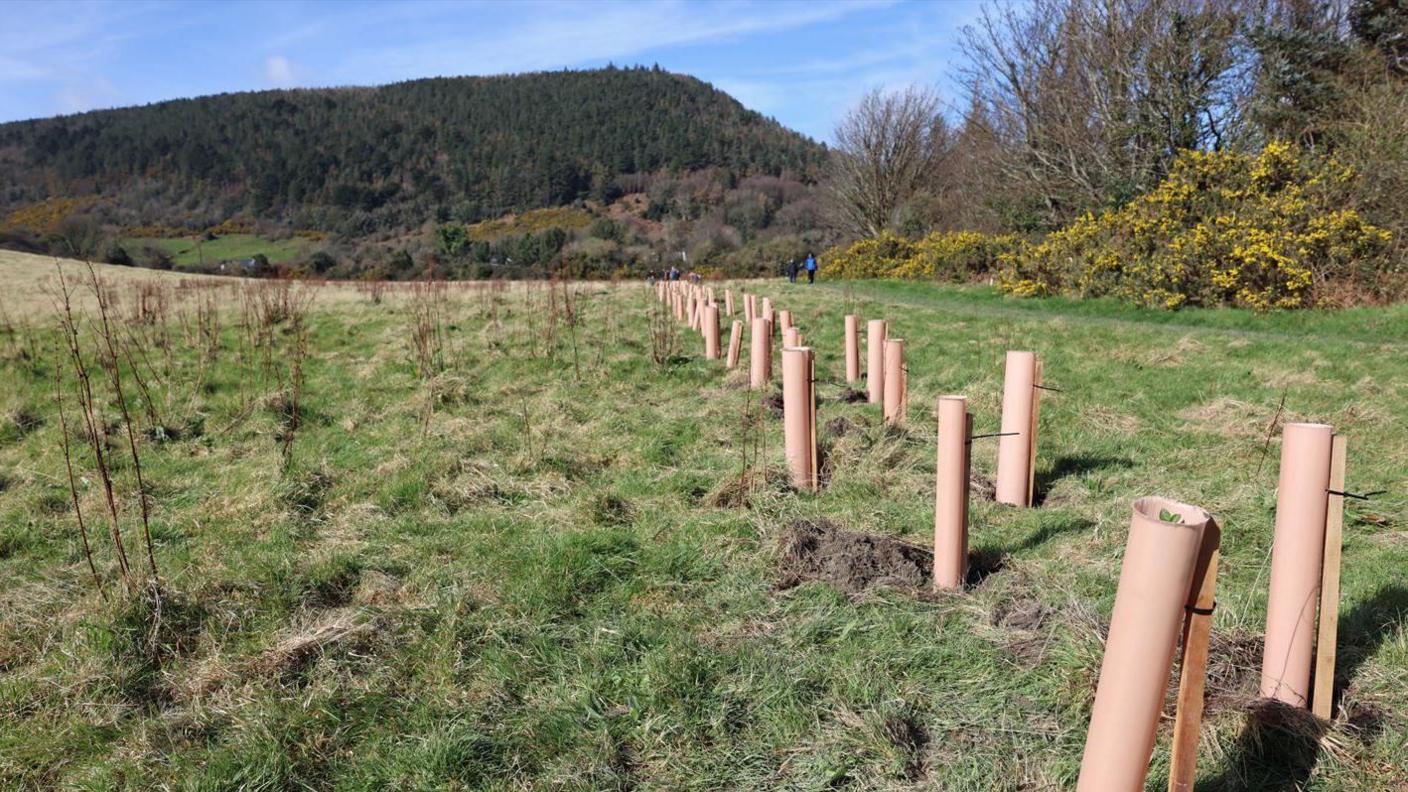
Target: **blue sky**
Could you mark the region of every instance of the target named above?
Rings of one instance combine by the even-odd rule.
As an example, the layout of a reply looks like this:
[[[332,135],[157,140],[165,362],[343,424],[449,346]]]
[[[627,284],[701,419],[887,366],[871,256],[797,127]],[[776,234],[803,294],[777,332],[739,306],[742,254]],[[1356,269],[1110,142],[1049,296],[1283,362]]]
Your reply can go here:
[[[0,122],[214,93],[272,88],[377,84],[424,77],[653,63],[709,81],[749,106],[815,138],[827,140],[837,118],[868,88],[929,84],[954,101],[952,70],[962,26],[974,21],[979,0],[776,0],[725,2],[662,1],[520,2],[15,2],[0,3]]]

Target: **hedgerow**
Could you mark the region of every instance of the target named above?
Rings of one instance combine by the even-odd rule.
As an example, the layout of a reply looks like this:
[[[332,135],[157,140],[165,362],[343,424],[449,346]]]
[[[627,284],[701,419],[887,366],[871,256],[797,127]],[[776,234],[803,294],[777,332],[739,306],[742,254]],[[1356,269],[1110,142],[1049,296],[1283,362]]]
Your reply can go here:
[[[1112,296],[1142,305],[1176,308],[1186,305],[1230,305],[1262,310],[1323,305],[1331,292],[1344,295],[1347,283],[1371,277],[1386,267],[1391,233],[1366,221],[1354,206],[1356,172],[1333,157],[1301,153],[1288,143],[1271,142],[1259,154],[1189,151],[1180,154],[1167,178],[1154,189],[1122,207],[1086,215],[1036,244],[1022,246],[1005,256],[998,280],[999,289],[1021,297],[1062,293],[1077,296]]]

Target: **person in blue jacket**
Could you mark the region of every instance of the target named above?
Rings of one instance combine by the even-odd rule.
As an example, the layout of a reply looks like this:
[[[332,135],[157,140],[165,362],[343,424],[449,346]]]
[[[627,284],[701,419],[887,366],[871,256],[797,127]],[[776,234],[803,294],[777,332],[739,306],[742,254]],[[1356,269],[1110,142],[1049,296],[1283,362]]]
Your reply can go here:
[[[818,267],[818,263],[816,258],[813,254],[809,253],[805,260],[804,266],[809,284],[814,283],[815,278]]]

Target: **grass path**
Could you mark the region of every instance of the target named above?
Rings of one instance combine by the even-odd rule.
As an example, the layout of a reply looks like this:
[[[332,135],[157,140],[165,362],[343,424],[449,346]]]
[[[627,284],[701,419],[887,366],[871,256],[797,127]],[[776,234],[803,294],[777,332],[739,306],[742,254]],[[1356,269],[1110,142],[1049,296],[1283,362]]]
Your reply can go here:
[[[574,285],[578,325],[550,324],[546,288],[452,289],[442,306],[445,370],[418,377],[409,339],[416,304],[402,291],[375,305],[347,289],[311,308],[306,392],[291,466],[281,465],[289,334],[280,328],[271,357],[248,348],[230,289],[216,363],[201,370],[176,318],[161,405],[166,432],[146,435],[142,459],[154,499],[153,528],[168,594],[160,622],[139,600],[99,601],[79,550],[60,455],[49,358],[25,359],[17,334],[0,334],[0,416],[0,787],[8,789],[822,789],[1060,790],[1073,785],[1133,498],[1166,493],[1220,514],[1227,529],[1200,789],[1393,790],[1408,768],[1408,498],[1408,358],[1382,328],[1401,308],[1311,318],[1132,314],[1122,309],[1003,301],[986,292],[907,283],[819,287],[750,284],[793,311],[817,358],[827,487],[803,496],[780,484],[781,421],[768,417],[763,445],[771,474],[741,505],[734,490],[753,403],[742,376],[704,359],[698,339],[682,329],[679,355],[652,363],[645,288]],[[1349,507],[1345,548],[1342,715],[1322,746],[1248,727],[1263,615],[1279,438],[1264,443],[1284,396],[1282,420],[1317,417],[1350,435],[1350,488],[1390,493]],[[821,581],[784,586],[778,541],[794,521],[828,519],[848,529],[925,546],[933,528],[934,398],[950,391],[969,395],[978,432],[997,426],[1004,349],[1038,349],[1059,392],[1043,403],[1037,475],[1041,507],[1021,511],[974,499],[972,545],[992,572],[959,597],[882,587],[851,595]],[[912,395],[909,425],[886,430],[868,405],[841,402],[841,316],[887,317],[907,343]],[[1171,722],[1162,725],[1149,788],[1160,789]],[[991,476],[996,446],[980,446],[973,468]],[[92,478],[83,483],[84,512],[101,513]],[[167,279],[174,312],[190,297]]]
[[[1252,336],[1272,336],[1290,339],[1311,336],[1320,341],[1334,341],[1397,348],[1408,346],[1408,305],[1328,311],[1285,312],[1261,316],[1243,309],[1217,309],[1177,312],[1135,307],[1104,299],[1079,301],[1056,297],[1042,300],[1016,300],[1005,298],[987,287],[955,286],[940,290],[900,281],[831,282],[822,283],[824,289],[850,291],[888,305],[942,308],[965,316],[982,317],[1035,318],[1044,316],[1073,322],[1146,328],[1162,327],[1174,332],[1219,332]]]

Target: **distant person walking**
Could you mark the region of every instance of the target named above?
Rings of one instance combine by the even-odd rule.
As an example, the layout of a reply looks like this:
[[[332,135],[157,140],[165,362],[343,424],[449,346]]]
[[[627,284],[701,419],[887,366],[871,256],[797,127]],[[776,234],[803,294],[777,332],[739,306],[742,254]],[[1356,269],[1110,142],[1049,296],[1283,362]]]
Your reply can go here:
[[[680,272],[677,267],[673,266],[669,269],[668,278],[671,281],[678,281],[680,278]]]
[[[790,282],[796,284],[799,267],[796,259],[791,259],[787,265],[787,274]]]
[[[810,284],[814,283],[816,274],[818,269],[818,264],[817,260],[813,254],[809,253],[806,258],[804,266],[806,271],[808,283]]]

